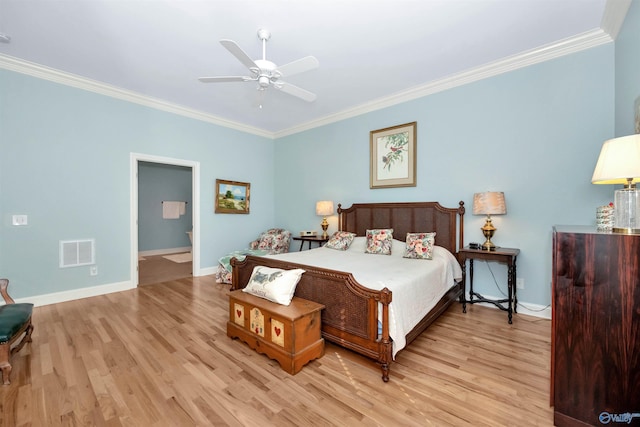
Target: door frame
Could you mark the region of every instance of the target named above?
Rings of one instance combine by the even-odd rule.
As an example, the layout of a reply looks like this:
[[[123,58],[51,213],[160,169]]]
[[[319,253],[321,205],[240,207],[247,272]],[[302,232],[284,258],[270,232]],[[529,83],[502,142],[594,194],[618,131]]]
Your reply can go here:
[[[195,161],[138,153],[130,153],[130,238],[131,246],[130,279],[133,287],[137,287],[139,282],[138,256],[138,166],[140,161],[179,166],[190,167],[192,172],[192,222],[193,226],[192,243],[192,274],[195,278],[201,275],[200,264],[200,240],[199,236],[200,222],[200,163]]]

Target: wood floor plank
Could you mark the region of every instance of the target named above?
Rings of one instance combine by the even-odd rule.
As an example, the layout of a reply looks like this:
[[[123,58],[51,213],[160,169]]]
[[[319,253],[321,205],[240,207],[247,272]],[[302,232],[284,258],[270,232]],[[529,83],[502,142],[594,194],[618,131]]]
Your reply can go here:
[[[0,426],[58,426],[67,425],[106,426],[247,426],[331,425],[510,426],[515,425],[552,426],[552,410],[549,406],[550,321],[517,314],[510,326],[503,311],[472,305],[464,315],[456,304],[395,358],[389,383],[382,383],[380,368],[370,360],[327,342],[324,356],[307,364],[295,377],[285,373],[276,362],[225,335],[228,312],[228,285],[217,284],[212,276],[194,278],[176,278],[123,292],[35,308],[33,341],[13,357],[12,385],[0,388]]]

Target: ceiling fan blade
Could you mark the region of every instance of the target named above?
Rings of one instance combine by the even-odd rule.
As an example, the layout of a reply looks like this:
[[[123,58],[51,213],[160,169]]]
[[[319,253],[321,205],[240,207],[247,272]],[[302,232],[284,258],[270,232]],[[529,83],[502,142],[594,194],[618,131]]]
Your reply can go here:
[[[317,96],[313,93],[299,87],[283,82],[278,82],[278,84],[273,86],[281,91],[299,98],[304,100],[308,102],[312,102],[316,100]]]
[[[227,39],[224,39],[219,42],[232,54],[243,64],[250,69],[254,69],[259,68],[253,60],[233,41]]]
[[[198,80],[204,83],[221,82],[243,82],[253,80],[249,77],[237,76],[220,76],[218,77],[200,77]]]
[[[307,56],[298,60],[285,64],[276,69],[281,73],[283,77],[287,77],[296,74],[308,71],[317,68],[319,65],[319,61],[315,57],[311,56]]]

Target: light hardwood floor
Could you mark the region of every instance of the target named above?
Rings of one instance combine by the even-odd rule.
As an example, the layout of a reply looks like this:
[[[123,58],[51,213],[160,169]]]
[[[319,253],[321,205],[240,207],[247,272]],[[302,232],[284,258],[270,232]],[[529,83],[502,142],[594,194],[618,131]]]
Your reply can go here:
[[[139,285],[144,285],[153,284],[166,281],[180,279],[192,276],[192,262],[177,263],[164,258],[163,255],[157,255],[155,256],[146,256],[141,260],[138,261],[139,275]]]
[[[504,311],[472,305],[464,315],[456,304],[400,354],[391,367],[390,383],[382,383],[380,370],[374,363],[329,343],[323,357],[308,364],[295,377],[285,373],[277,363],[226,336],[228,286],[215,283],[212,276],[176,280],[117,293],[35,308],[33,342],[13,357],[12,385],[0,387],[1,426],[46,426],[69,425],[114,426],[190,426],[194,425],[267,426],[317,425],[516,426],[552,426],[552,411],[549,405],[550,321],[518,314],[509,326]]]

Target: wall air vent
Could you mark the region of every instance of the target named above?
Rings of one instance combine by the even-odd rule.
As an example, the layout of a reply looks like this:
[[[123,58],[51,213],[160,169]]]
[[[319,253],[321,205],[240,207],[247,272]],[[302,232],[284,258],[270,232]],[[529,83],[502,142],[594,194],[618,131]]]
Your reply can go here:
[[[86,240],[78,240],[60,241],[60,268],[73,267],[95,264],[95,239],[88,239]]]

